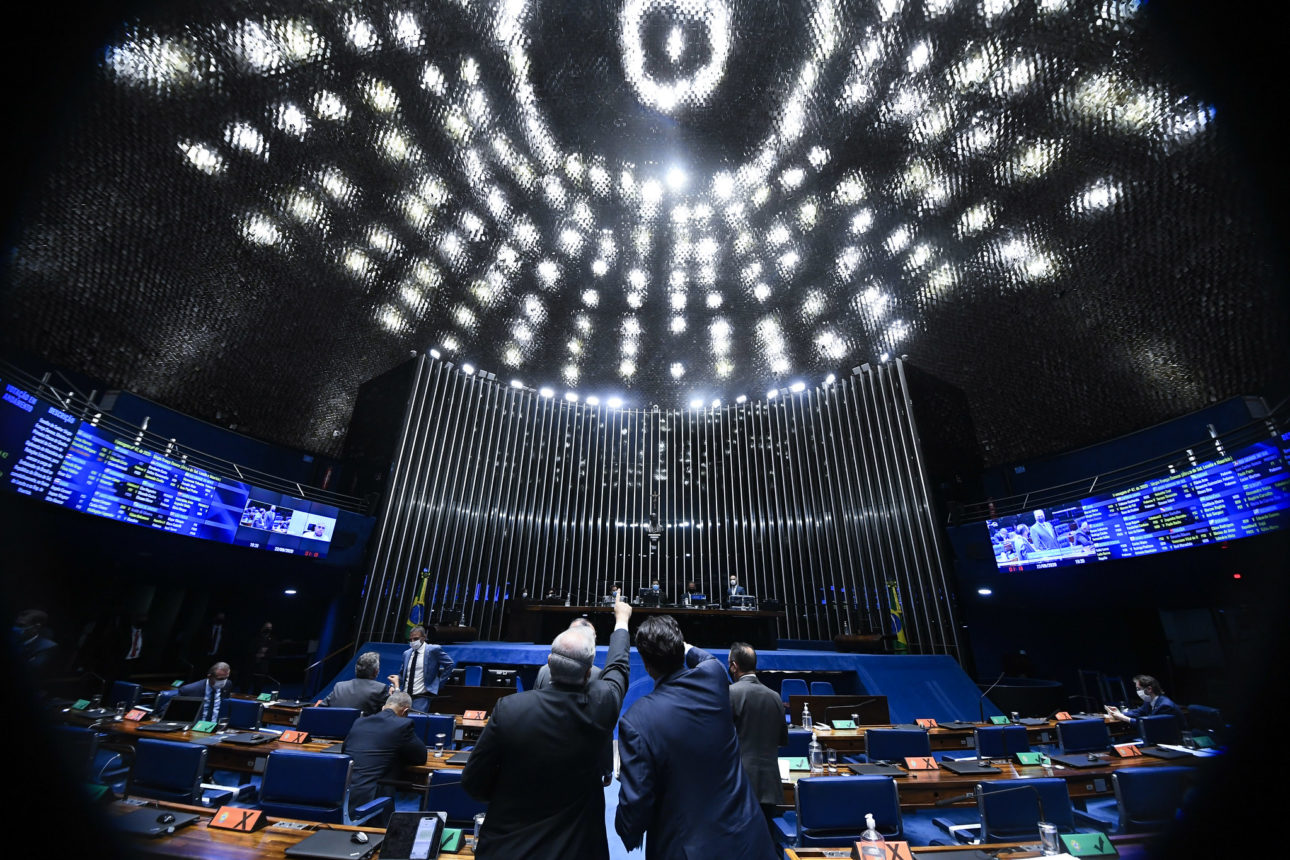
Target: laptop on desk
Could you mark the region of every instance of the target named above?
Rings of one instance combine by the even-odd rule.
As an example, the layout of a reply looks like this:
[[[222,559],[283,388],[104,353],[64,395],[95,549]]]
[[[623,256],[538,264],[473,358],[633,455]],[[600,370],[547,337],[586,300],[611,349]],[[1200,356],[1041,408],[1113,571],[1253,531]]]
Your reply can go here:
[[[285,849],[285,856],[292,858],[307,858],[307,860],[362,860],[372,855],[381,845],[384,839],[382,834],[366,833],[367,842],[355,842],[355,835],[360,831],[338,830],[319,830],[299,842]]]
[[[1103,767],[1107,764],[1105,754],[1076,753],[1075,754],[1053,755],[1049,758],[1054,762],[1070,768],[1086,768]]]
[[[1144,755],[1167,760],[1188,757],[1193,754],[1189,752],[1160,746],[1140,746],[1139,751]]]
[[[198,720],[204,701],[203,697],[181,697],[177,696],[169,699],[160,713],[156,722],[142,724],[137,727],[137,731],[146,732],[167,732],[186,731]]]
[[[151,807],[145,807],[111,819],[112,826],[121,831],[139,836],[157,837],[173,832],[179,828],[193,823],[200,817],[196,814]]]
[[[891,764],[874,762],[876,763],[872,763],[852,764],[848,765],[849,769],[854,772],[861,775],[874,775],[891,776],[897,778],[903,778],[908,776],[908,772],[902,768]]]
[[[955,730],[970,730],[976,728],[976,724],[968,722],[958,721],[951,721],[938,723],[940,728]]]
[[[259,732],[237,732],[221,736],[220,742],[243,746],[252,745],[257,745],[277,740],[279,736],[275,733]]]
[[[1000,769],[987,763],[982,763],[974,758],[960,760],[942,759],[939,765],[958,775],[980,775],[1001,773]]]

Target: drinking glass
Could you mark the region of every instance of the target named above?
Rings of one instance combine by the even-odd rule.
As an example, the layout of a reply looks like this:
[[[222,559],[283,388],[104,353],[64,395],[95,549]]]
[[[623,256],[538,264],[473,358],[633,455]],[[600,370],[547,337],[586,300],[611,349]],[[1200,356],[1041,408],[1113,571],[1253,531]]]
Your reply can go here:
[[[838,755],[836,749],[830,748],[827,751],[828,771],[831,773],[837,773],[837,757]]]
[[[479,813],[474,816],[474,828],[473,832],[474,842],[477,845],[480,834],[485,821],[485,813]]]
[[[437,733],[436,736],[435,750],[434,757],[439,758],[443,756],[446,733]]]
[[[1052,856],[1060,853],[1060,846],[1058,836],[1058,829],[1056,825],[1048,822],[1039,822],[1038,825],[1041,847],[1041,854],[1045,856]]]

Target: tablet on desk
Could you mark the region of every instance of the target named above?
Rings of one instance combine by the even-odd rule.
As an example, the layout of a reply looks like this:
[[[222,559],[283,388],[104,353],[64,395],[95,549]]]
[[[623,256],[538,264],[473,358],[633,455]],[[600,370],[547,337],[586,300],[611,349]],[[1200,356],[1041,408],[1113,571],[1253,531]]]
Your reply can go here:
[[[432,860],[439,857],[446,823],[446,812],[395,812],[388,823],[385,840],[381,848],[381,860]]]

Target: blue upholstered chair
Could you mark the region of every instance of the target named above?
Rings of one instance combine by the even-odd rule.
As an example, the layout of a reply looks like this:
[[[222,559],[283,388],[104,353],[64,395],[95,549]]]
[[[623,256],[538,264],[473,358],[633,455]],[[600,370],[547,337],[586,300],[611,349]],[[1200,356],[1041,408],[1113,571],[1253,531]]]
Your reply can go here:
[[[461,783],[462,770],[442,768],[430,771],[429,783],[422,802],[422,811],[439,811],[446,812],[449,826],[471,826],[475,815],[487,811],[487,802],[475,800],[466,793]]]
[[[203,786],[201,781],[206,769],[207,747],[194,744],[156,739],[140,738],[135,747],[134,761],[126,781],[125,795],[193,805],[222,806],[233,800],[237,792],[217,786]]]
[[[807,757],[809,752],[809,746],[812,736],[812,732],[801,729],[788,729],[788,742],[785,746],[779,747],[778,757]]]
[[[782,701],[786,707],[792,695],[805,696],[809,694],[808,687],[805,680],[798,678],[786,678],[781,681],[780,693]]]
[[[975,731],[975,745],[979,755],[988,758],[1005,758],[1019,752],[1031,751],[1025,726],[1007,726],[996,726],[978,727]]]
[[[115,681],[104,698],[103,705],[108,708],[123,707],[128,710],[138,703],[140,692],[140,685],[136,683],[123,681]]]
[[[1169,744],[1180,745],[1183,740],[1181,720],[1177,717],[1172,715],[1144,716],[1137,719],[1139,734],[1143,743],[1149,745]]]
[[[413,721],[415,732],[427,747],[432,748],[437,741],[436,735],[440,733],[444,734],[445,751],[455,749],[454,739],[456,727],[454,714],[408,714]]]
[[[1176,819],[1183,804],[1195,773],[1192,768],[1175,766],[1125,768],[1112,773],[1113,801],[1089,801],[1086,810],[1074,810],[1077,822],[1114,834],[1157,832],[1167,827]]]
[[[1057,723],[1057,730],[1059,745],[1063,753],[1098,752],[1108,749],[1111,742],[1109,731],[1104,721],[1099,719],[1079,720],[1061,721]]]
[[[379,797],[357,808],[351,817],[349,810],[349,801],[352,761],[351,756],[276,749],[269,754],[260,789],[260,808],[270,816],[343,824],[362,824],[392,808],[393,797]]]
[[[252,731],[262,728],[264,703],[255,700],[228,698],[224,704],[229,721],[229,728]]]
[[[296,728],[313,736],[342,739],[348,735],[350,729],[361,713],[357,708],[307,707],[301,710]]]
[[[464,685],[469,686],[481,686],[482,682],[482,666],[474,665],[468,665],[464,667],[463,675],[464,677]]]
[[[830,696],[835,695],[833,685],[827,681],[811,681],[809,687],[811,696],[819,696],[826,695]]]
[[[911,729],[871,729],[865,732],[866,753],[862,756],[847,757],[850,761],[869,762],[889,761],[902,762],[907,757],[925,757],[932,756],[929,737],[927,731],[921,728]]]
[[[799,778],[795,786],[795,809],[773,820],[777,838],[784,844],[798,847],[842,844],[856,841],[866,827],[865,813],[873,813],[877,830],[888,840],[903,839],[903,827],[897,789],[893,778],[886,776],[823,776]]]
[[[982,842],[1004,842],[1037,839],[1040,816],[1038,800],[1042,802],[1043,820],[1055,825],[1059,832],[1074,832],[1076,828],[1073,809],[1066,781],[1059,778],[1033,778],[1000,780],[978,783],[976,790],[981,824]]]

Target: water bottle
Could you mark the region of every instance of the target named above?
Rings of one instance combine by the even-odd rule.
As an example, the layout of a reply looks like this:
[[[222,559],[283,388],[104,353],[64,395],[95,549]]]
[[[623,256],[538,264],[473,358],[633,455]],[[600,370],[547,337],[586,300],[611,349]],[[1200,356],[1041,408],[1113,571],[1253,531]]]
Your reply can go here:
[[[862,832],[859,843],[861,860],[886,860],[885,838],[877,830],[872,813],[865,813],[866,829]]]
[[[824,767],[824,759],[823,748],[818,742],[816,736],[812,733],[812,739],[808,749],[810,769],[811,775],[819,775],[823,773]]]
[[[809,710],[809,705],[804,703],[801,719],[801,724],[803,729],[809,731],[813,731],[813,719]]]

